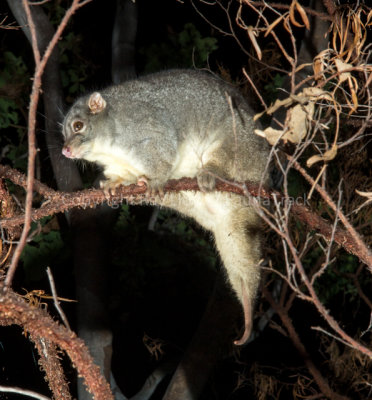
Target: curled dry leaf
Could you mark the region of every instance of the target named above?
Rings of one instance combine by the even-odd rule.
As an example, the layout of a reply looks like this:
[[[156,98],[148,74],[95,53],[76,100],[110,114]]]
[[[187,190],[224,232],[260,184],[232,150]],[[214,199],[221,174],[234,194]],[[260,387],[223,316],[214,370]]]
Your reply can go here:
[[[260,61],[262,58],[262,53],[260,48],[257,42],[256,38],[257,34],[255,30],[252,26],[248,26],[247,32],[250,40],[251,40],[252,43],[257,54],[257,57]]]
[[[350,107],[349,115],[356,111],[359,104],[356,92],[357,92],[358,88],[358,83],[356,79],[352,76],[351,72],[345,72],[345,71],[353,69],[353,66],[349,63],[347,63],[338,58],[334,60],[339,76],[339,85],[347,80],[351,96],[352,104],[346,96],[346,100]]]
[[[289,22],[290,18],[290,15],[286,15],[284,18],[283,22],[283,26],[289,34],[292,34],[292,30]],[[293,59],[291,56],[290,58],[293,60]]]
[[[350,110],[348,114],[349,115],[350,115],[356,111],[358,107],[358,99],[355,89],[354,91],[354,87],[350,87],[351,94],[352,100],[352,105]]]
[[[286,122],[287,129],[283,130],[274,129],[269,127],[264,130],[255,130],[255,133],[265,138],[271,145],[275,145],[279,140],[283,140],[286,144],[289,140],[289,142],[296,143],[300,143],[305,136],[308,130],[309,122],[313,116],[314,110],[314,102],[310,102],[306,105],[298,104],[288,111],[287,116]]]
[[[317,80],[323,80],[325,79],[324,75],[325,67],[328,63],[329,55],[329,49],[327,49],[322,51],[318,54],[316,56],[314,59],[313,64],[314,78]]]
[[[286,99],[282,100],[276,100],[274,104],[265,111],[269,115],[273,114],[278,109],[282,106],[288,106],[294,103],[298,103],[293,108],[288,111],[286,121],[286,130],[280,130],[269,127],[264,130],[255,130],[255,133],[266,138],[271,145],[276,144],[279,140],[283,140],[285,142],[289,141],[293,143],[300,143],[307,133],[309,126],[314,114],[315,106],[315,102],[320,99],[324,99],[333,102],[332,96],[327,92],[319,88],[311,87],[302,89],[304,90],[296,95],[292,95]],[[254,121],[261,117],[263,113],[261,113],[254,116]]]
[[[294,0],[291,5],[289,11],[290,19],[293,25],[297,27],[306,27],[306,29],[310,30],[310,24],[307,16],[305,11],[301,5],[299,4],[297,0]],[[303,22],[303,24],[299,23],[295,18],[295,10],[299,13]]]
[[[351,73],[349,72],[342,72],[346,70],[350,70],[354,67],[350,64],[345,62],[338,58],[337,57],[334,61],[337,69],[339,73],[339,83],[341,83],[351,78]]]
[[[310,63],[303,63],[296,67],[295,72],[296,73],[297,73],[307,67],[311,67],[312,64]]]
[[[267,37],[276,26],[283,20],[284,16],[285,15],[280,15],[277,19],[272,22],[267,28],[265,32],[264,37]]]
[[[357,190],[355,190],[357,194],[360,194],[358,195],[368,198],[371,202],[372,200],[372,192],[364,192]]]
[[[311,167],[314,164],[320,161],[324,161],[325,162],[333,160],[336,157],[337,153],[337,145],[334,144],[331,149],[327,150],[323,155],[315,155],[309,158],[306,163],[307,167]]]
[[[367,199],[364,203],[355,210],[354,209],[354,213],[360,212],[359,211],[360,209],[371,203],[372,203],[372,192],[364,192],[357,190],[354,191],[361,196],[366,197]]]
[[[266,139],[270,144],[270,145],[274,145],[281,139],[284,134],[284,131],[269,127],[264,130],[261,130],[257,129],[254,131],[257,135],[262,137]]]
[[[310,30],[310,25],[309,20],[305,11],[303,7],[296,1],[296,8],[301,17],[305,27],[306,27],[307,30]]]
[[[313,101],[316,101],[321,99],[326,100],[333,102],[333,98],[332,97],[328,92],[316,87],[307,87],[302,91],[302,95],[309,98]]]
[[[288,128],[289,130],[286,135],[289,141],[293,143],[300,143],[305,136],[308,130],[310,121],[311,121],[314,113],[315,105],[313,101],[309,101],[309,103],[305,106],[298,104],[290,110],[287,114]]]
[[[291,95],[285,99],[277,99],[273,105],[268,108],[264,111],[255,115],[254,118],[255,121],[261,117],[264,113],[271,115],[281,107],[283,106],[287,107],[295,102],[297,102],[301,104],[305,104],[310,101],[316,101],[322,99],[333,102],[332,96],[327,92],[319,88],[313,87],[308,87],[303,89],[303,91],[296,95]]]
[[[266,113],[266,114],[271,115],[278,109],[282,106],[287,106],[292,104],[293,102],[293,98],[292,100],[289,96],[288,98],[282,100],[278,99],[275,102],[275,103],[264,111],[260,113],[257,114],[253,117],[254,121],[258,120],[262,115]]]

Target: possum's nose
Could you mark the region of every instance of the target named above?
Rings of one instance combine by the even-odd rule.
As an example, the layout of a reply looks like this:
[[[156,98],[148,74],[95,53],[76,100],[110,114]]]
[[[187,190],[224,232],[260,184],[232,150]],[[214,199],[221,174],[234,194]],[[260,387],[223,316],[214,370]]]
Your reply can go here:
[[[70,146],[65,146],[64,148],[63,146],[62,153],[63,155],[68,158],[72,158],[73,157]]]

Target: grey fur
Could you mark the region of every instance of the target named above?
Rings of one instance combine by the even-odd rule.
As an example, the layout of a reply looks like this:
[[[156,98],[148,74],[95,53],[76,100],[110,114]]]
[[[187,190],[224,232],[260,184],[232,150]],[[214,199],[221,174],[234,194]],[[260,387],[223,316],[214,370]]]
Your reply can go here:
[[[65,117],[63,132],[65,139],[63,154],[71,158],[81,158],[101,164],[107,179],[102,185],[105,190],[112,189],[122,184],[145,182],[153,193],[160,192],[167,180],[188,177],[197,177],[201,192],[168,193],[163,196],[155,196],[158,203],[193,218],[205,228],[213,232],[218,249],[232,285],[244,308],[245,322],[245,332],[241,340],[234,342],[241,345],[248,337],[251,326],[252,308],[259,280],[260,240],[260,229],[259,218],[243,197],[226,193],[213,191],[216,176],[230,180],[259,182],[266,183],[268,177],[264,173],[268,158],[268,146],[262,138],[254,134],[253,111],[238,90],[219,79],[205,73],[188,70],[171,70],[150,75],[107,88],[98,93],[84,96],[77,100]]]

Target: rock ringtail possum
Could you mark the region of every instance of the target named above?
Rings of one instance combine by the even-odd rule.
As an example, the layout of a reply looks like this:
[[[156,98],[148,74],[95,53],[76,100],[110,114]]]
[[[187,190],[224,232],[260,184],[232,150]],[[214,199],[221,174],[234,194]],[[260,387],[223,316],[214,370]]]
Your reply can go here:
[[[107,191],[122,185],[145,182],[151,193],[160,193],[167,180],[185,177],[196,178],[201,191],[197,192],[185,191],[156,195],[155,200],[159,205],[168,207],[194,219],[203,227],[212,232],[230,282],[244,309],[245,327],[243,335],[235,344],[243,344],[249,337],[252,321],[252,309],[259,281],[260,239],[260,228],[259,217],[243,197],[235,194],[214,191],[216,177],[234,181],[248,181],[266,183],[267,179],[264,173],[268,158],[268,146],[262,138],[254,134],[253,111],[239,91],[227,83],[206,73],[190,70],[169,70],[111,86],[78,99],[66,115],[63,126],[64,144],[62,152],[68,158],[84,159],[98,164],[102,167],[106,180],[101,182],[101,187]]]

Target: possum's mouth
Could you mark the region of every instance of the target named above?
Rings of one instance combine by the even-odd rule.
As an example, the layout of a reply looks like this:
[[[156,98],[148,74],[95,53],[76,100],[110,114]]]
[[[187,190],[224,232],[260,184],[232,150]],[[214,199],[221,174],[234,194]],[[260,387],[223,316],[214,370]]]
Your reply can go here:
[[[62,153],[66,158],[73,159],[79,159],[83,158],[84,154],[84,152],[76,149],[73,149],[72,146],[68,145],[64,145],[62,149]]]
[[[64,146],[62,150],[62,153],[65,157],[70,158],[76,158],[73,154],[71,150],[71,147],[69,146]]]

